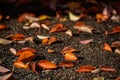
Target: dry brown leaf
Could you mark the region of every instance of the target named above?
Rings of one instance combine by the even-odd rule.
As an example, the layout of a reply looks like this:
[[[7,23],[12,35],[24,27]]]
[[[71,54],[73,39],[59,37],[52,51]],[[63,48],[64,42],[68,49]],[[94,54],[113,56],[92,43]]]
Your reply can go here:
[[[15,55],[16,55],[17,51],[16,49],[12,48],[8,49]]]
[[[75,25],[76,26],[84,26],[86,24],[84,22],[78,21],[80,22],[76,22]]]
[[[120,49],[115,49],[115,53],[116,53],[120,54]]]
[[[25,39],[25,35],[21,34],[16,34],[12,36],[12,39],[15,40],[24,40]]]
[[[63,62],[62,62],[57,66],[64,67],[68,67],[69,68],[74,66],[74,63],[73,62],[65,61]]]
[[[48,38],[44,38],[43,40],[42,38],[42,44],[46,45],[47,44],[48,44],[49,39]]]
[[[61,32],[66,30],[66,29],[62,23],[58,23],[57,25],[56,23],[50,31],[50,33],[57,32]]]
[[[71,30],[67,30],[65,33],[72,37],[73,35]]]
[[[31,62],[30,65],[30,69],[34,72],[36,72],[36,63],[35,62]]]
[[[77,50],[75,49],[74,48],[70,46],[67,46],[63,48],[65,49],[62,50],[62,54],[69,53],[71,53]]]
[[[54,50],[50,49],[49,48],[47,52],[50,53],[56,52]]]
[[[78,59],[75,54],[74,54],[70,52],[69,53],[65,53],[64,55],[64,59],[67,61],[73,61],[78,60]]]
[[[82,16],[78,16],[70,12],[68,12],[69,16],[69,19],[72,21],[78,21],[81,17]]]
[[[10,44],[14,41],[3,39],[4,38],[0,38],[0,44]]]
[[[96,69],[96,67],[92,66],[81,66],[75,71],[78,72],[90,72]]]
[[[36,53],[36,50],[32,48],[26,47],[27,48],[23,48],[19,50],[16,54],[18,56],[22,54],[26,51],[29,51],[33,53]]]
[[[17,68],[19,68],[30,69],[29,62],[25,64],[21,61],[16,61],[18,62],[14,62],[13,65]]]
[[[97,23],[98,22],[102,22],[106,21],[109,17],[108,15],[105,15],[101,13],[100,13],[96,14]]]
[[[114,68],[112,68],[108,66],[104,66],[106,67],[101,67],[100,70],[102,71],[106,71],[115,72],[117,70]]]
[[[120,80],[120,76],[119,76],[114,80]]]
[[[108,45],[110,44],[104,43],[103,51],[104,50],[112,52],[112,50],[110,46]]]
[[[17,61],[28,61],[26,62],[30,61],[35,58],[35,54],[30,51],[24,51],[23,53],[22,51],[22,55],[21,53]]]
[[[57,41],[57,38],[55,37],[50,37],[49,42],[48,40],[48,44],[51,44]]]
[[[7,27],[4,25],[0,25],[0,31],[5,29]]]
[[[41,60],[38,62],[38,66],[43,69],[53,69],[57,68],[57,65],[56,64],[51,62],[47,60]]]
[[[120,47],[120,41],[115,41],[114,43],[113,41],[111,47]]]
[[[0,72],[3,73],[10,71],[10,70],[2,66],[0,66]]]

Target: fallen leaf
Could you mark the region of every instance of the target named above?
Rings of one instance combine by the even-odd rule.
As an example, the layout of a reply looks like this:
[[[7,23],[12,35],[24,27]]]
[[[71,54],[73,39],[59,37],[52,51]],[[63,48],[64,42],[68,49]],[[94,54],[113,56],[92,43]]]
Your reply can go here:
[[[57,25],[56,23],[50,31],[50,33],[57,32],[61,32],[66,30],[66,29],[63,25],[62,23],[58,23]]]
[[[34,22],[28,27],[33,28],[40,28],[40,24],[36,22]]]
[[[2,76],[0,76],[0,80],[8,80],[8,77],[9,79],[12,75],[14,70],[14,66],[11,72],[6,74]]]
[[[114,80],[120,80],[120,76],[119,76]]]
[[[105,80],[105,78],[103,77],[97,77],[93,78],[93,80]]]
[[[49,42],[48,40],[48,44],[51,44],[57,41],[57,38],[55,37],[50,37]]]
[[[78,16],[70,12],[68,12],[69,16],[69,19],[72,21],[78,21],[81,17],[82,16]]]
[[[29,15],[25,15],[25,19],[31,21],[39,21],[39,18],[37,18],[33,16]]]
[[[35,54],[30,51],[24,51],[23,53],[22,51],[22,55],[21,53],[17,61],[27,61],[27,62],[32,60],[35,56]]]
[[[114,43],[113,41],[111,47],[120,47],[120,41],[115,41]]]
[[[15,40],[24,40],[25,39],[25,35],[21,34],[16,34],[12,36],[12,39]]]
[[[93,41],[93,39],[89,39],[87,40],[82,40],[78,43],[84,44],[88,44]]]
[[[5,73],[9,71],[10,71],[10,70],[2,66],[0,66],[0,71],[1,73]]]
[[[34,43],[33,38],[34,37],[28,37],[24,39],[26,40],[24,41],[28,41]]]
[[[16,55],[17,54],[17,50],[13,48],[8,49],[14,54]]]
[[[99,67],[98,69],[92,70],[91,73],[95,73],[95,74],[100,72],[100,71]]]
[[[0,38],[0,44],[10,44],[14,41],[3,39],[4,38]]]
[[[31,62],[30,65],[30,69],[34,72],[36,72],[36,63],[35,62]]]
[[[49,38],[49,36],[37,35],[38,38],[42,40],[42,39]]]
[[[16,68],[20,68],[29,69],[30,68],[29,63],[29,62],[25,64],[21,61],[16,61],[18,62],[14,62],[13,64]]]
[[[96,67],[92,66],[81,66],[75,71],[78,72],[90,72],[96,69]]]
[[[109,17],[108,15],[105,15],[101,13],[100,13],[96,14],[97,23],[98,22],[102,22],[106,21]]]
[[[106,43],[104,43],[103,51],[104,50],[112,52],[112,50],[110,46]]]
[[[31,17],[36,16],[34,14],[30,13],[25,13],[21,14],[18,18],[18,21],[21,22],[25,20],[25,16],[33,16]]]
[[[108,73],[108,71],[112,72],[116,72],[116,69],[114,68],[108,67],[110,66],[104,66],[106,67],[101,67],[100,70],[103,71],[107,71]]]
[[[51,62],[47,60],[41,60],[38,62],[38,66],[43,69],[53,69],[57,68],[57,65],[56,64]]]
[[[45,24],[41,24],[41,27],[46,30],[50,30],[50,28]]]
[[[64,59],[67,61],[73,61],[78,60],[78,59],[75,54],[74,54],[70,52],[69,53],[65,53],[64,55]]]
[[[120,49],[115,49],[115,53],[116,53],[120,54]]]
[[[39,19],[40,20],[50,19],[51,17],[47,15],[41,15],[38,17]]]
[[[65,33],[72,37],[73,35],[71,30],[67,30]]]
[[[48,53],[51,53],[56,52],[54,50],[50,49],[47,50]]]
[[[76,26],[76,25],[72,28],[79,30],[77,31],[87,32],[92,34],[93,27],[86,25],[80,26]]]
[[[77,50],[75,49],[74,48],[70,46],[65,46],[67,47],[64,47],[61,53],[63,54],[67,53],[71,53]]]
[[[110,34],[119,33],[120,31],[120,26],[115,26],[112,30],[113,31],[108,33]]]
[[[83,22],[81,21],[79,21],[75,23],[75,26],[82,26],[87,25]]]
[[[44,38],[43,40],[42,38],[42,44],[45,44],[43,45],[48,44],[49,39],[48,38]]]
[[[0,31],[5,29],[7,27],[4,25],[0,25]]]
[[[68,67],[69,68],[74,66],[74,63],[73,62],[65,61],[63,62],[62,62],[57,66],[64,67]]]

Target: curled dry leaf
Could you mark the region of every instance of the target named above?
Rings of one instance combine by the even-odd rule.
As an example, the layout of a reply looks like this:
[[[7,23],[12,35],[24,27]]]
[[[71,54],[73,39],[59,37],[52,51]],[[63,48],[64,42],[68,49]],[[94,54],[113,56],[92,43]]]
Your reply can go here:
[[[44,38],[43,40],[42,38],[42,44],[45,44],[43,45],[48,44],[49,39],[48,38]]]
[[[21,34],[16,34],[12,36],[12,39],[15,40],[24,40],[25,39],[25,35]]]
[[[100,69],[94,69],[96,70],[92,70],[91,73],[95,73],[95,74],[100,72]]]
[[[103,51],[104,50],[112,52],[112,50],[110,46],[108,45],[110,44],[104,43]]]
[[[109,17],[108,15],[105,15],[101,13],[100,13],[96,14],[97,23],[98,22],[102,22],[106,21]]]
[[[101,67],[100,70],[102,71],[106,71],[115,72],[116,70],[117,69],[107,66],[103,67]]]
[[[53,69],[57,68],[57,65],[56,64],[51,62],[47,60],[41,60],[38,62],[38,66],[43,69]]]
[[[41,24],[41,27],[46,30],[50,30],[50,28],[45,24]]]
[[[49,48],[47,52],[50,53],[56,52],[54,50],[50,49]]]
[[[112,30],[113,31],[108,33],[110,34],[119,33],[120,31],[120,26],[115,26]]]
[[[34,60],[35,54],[30,51],[25,51],[23,52],[22,53],[19,57],[17,61],[27,61],[27,62],[32,60],[33,58]]]
[[[49,42],[48,40],[48,44],[52,44],[52,43],[57,41],[57,38],[55,37],[50,37]]]
[[[14,54],[16,55],[17,51],[16,49],[12,48],[8,49]]]
[[[65,53],[64,55],[64,59],[67,61],[73,61],[78,60],[78,59],[75,54],[74,54],[70,52],[69,53]]]
[[[36,72],[36,63],[35,62],[31,62],[30,65],[30,69],[34,72]]]
[[[57,66],[64,67],[68,67],[69,68],[74,66],[74,63],[73,62],[65,61],[66,62],[62,62]]]
[[[62,53],[62,54],[67,53],[71,53],[77,50],[75,49],[74,48],[70,46],[67,46],[63,48]]]
[[[111,47],[120,47],[120,41],[115,41],[114,43],[113,41]]]
[[[33,28],[40,28],[40,27],[39,23],[35,22],[34,22],[28,27]]]
[[[78,21],[81,17],[82,16],[78,16],[70,12],[68,12],[69,16],[69,19],[72,21]]]
[[[13,64],[16,68],[20,68],[29,69],[30,67],[29,62],[25,64],[21,61],[16,61],[18,62],[14,62]]]
[[[0,66],[0,72],[3,73],[10,71],[10,70],[2,66]]]
[[[24,39],[26,40],[24,41],[28,41],[34,43],[33,38],[34,37],[28,37]]]
[[[14,41],[3,39],[4,38],[0,38],[0,44],[10,44]]]
[[[24,13],[18,17],[18,21],[21,22],[25,20],[25,16],[29,16],[34,17],[35,15],[31,13]]]
[[[39,19],[40,20],[50,19],[51,17],[47,15],[41,15],[38,17]]]
[[[25,19],[31,21],[39,21],[39,18],[33,17],[35,16],[25,15]]]
[[[66,30],[66,29],[62,23],[58,23],[57,25],[56,23],[50,31],[50,33],[57,32],[61,32]]]
[[[120,80],[120,76],[119,76],[114,80]]]
[[[74,28],[75,29],[79,30],[77,31],[87,32],[92,34],[93,27],[88,25],[78,26],[75,25]]]
[[[78,72],[90,72],[96,69],[96,67],[92,66],[81,66],[75,71]]]
[[[19,50],[16,54],[17,56],[18,54],[18,56],[22,54],[26,51],[29,51],[33,53],[36,53],[36,50],[32,48],[26,47],[27,48],[23,48]]]
[[[105,78],[103,77],[97,77],[93,78],[93,80],[105,80]]]
[[[49,38],[49,36],[37,35],[38,38],[41,39]]]
[[[73,35],[71,30],[67,30],[65,33],[72,37]]]
[[[120,54],[120,49],[115,49],[115,53],[116,53]]]
[[[93,39],[89,39],[87,40],[81,40],[80,43],[83,44],[88,44],[93,41]]]
[[[5,29],[7,27],[4,25],[0,25],[0,31]]]

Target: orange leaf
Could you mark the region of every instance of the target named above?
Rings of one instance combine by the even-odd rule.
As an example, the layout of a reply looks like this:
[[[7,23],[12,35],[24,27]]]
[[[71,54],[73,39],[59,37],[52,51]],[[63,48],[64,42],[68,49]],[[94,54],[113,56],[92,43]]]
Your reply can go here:
[[[115,72],[116,70],[115,69],[108,66],[106,67],[101,67],[101,71],[106,71]]]
[[[62,25],[64,24],[59,23],[57,24],[53,25],[55,26],[50,30],[50,33],[57,32],[65,31],[67,29]]]
[[[36,72],[36,64],[37,63],[33,62],[31,63],[30,64],[30,69],[34,72]]]
[[[6,28],[6,26],[4,25],[0,25],[0,30],[2,30]]]
[[[12,39],[15,40],[24,40],[25,38],[26,37],[22,34],[16,34],[12,36]]]
[[[47,52],[50,53],[56,52],[54,50],[50,49],[49,48]]]
[[[29,63],[24,64],[22,61],[16,61],[18,62],[14,62],[13,65],[18,68],[30,69],[29,68]]]
[[[119,76],[114,80],[120,80],[120,76]]]
[[[77,23],[76,21],[75,26],[81,26],[85,25],[85,23],[80,21],[78,22]]]
[[[104,50],[112,52],[112,50],[110,46],[106,43],[104,43],[103,51]]]
[[[120,26],[117,26],[113,28],[112,30],[113,31],[109,33],[111,34],[118,33],[120,32]]]
[[[68,67],[69,68],[74,66],[74,63],[73,62],[65,61],[66,62],[62,62],[58,65],[61,67],[63,66],[64,67]]]
[[[72,53],[65,53],[64,56],[65,60],[68,61],[73,61],[79,59],[76,57],[77,56]]]
[[[97,22],[101,22],[106,21],[109,17],[109,15],[105,15],[101,13],[100,13],[96,14],[96,16]]]
[[[79,67],[76,71],[77,72],[90,72],[96,69],[96,67],[92,66],[83,66]]]
[[[50,37],[48,44],[52,44],[52,43],[57,41],[57,38],[55,37]]]
[[[31,13],[24,13],[18,17],[18,21],[21,22],[25,20],[25,16],[29,16],[34,17],[35,15]]]
[[[42,39],[42,44],[48,44],[48,38],[44,38],[46,39]]]
[[[73,52],[76,51],[73,47],[69,46],[65,46],[67,47],[64,47],[63,51],[62,49],[62,54],[67,53]]]
[[[35,54],[30,51],[25,51],[19,56],[18,61],[31,61],[35,56]]]
[[[43,69],[53,69],[57,68],[57,65],[56,64],[51,62],[47,60],[41,60],[38,62],[38,66]]]
[[[36,50],[35,49],[26,47],[27,48],[23,48],[19,50],[19,51],[15,54],[19,56],[20,55],[23,53],[25,52],[23,51],[29,51],[33,53],[36,53]]]

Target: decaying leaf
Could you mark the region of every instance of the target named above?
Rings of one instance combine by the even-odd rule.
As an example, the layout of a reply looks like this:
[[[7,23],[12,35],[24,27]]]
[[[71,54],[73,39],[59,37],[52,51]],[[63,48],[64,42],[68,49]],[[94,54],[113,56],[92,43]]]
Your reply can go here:
[[[61,32],[66,30],[66,29],[62,23],[58,23],[57,25],[56,23],[50,31],[50,33],[57,32]]]
[[[24,40],[25,39],[25,35],[21,34],[16,34],[12,36],[12,39],[15,40]]]
[[[106,71],[109,72],[107,71],[113,72],[117,71],[115,70],[117,69],[107,66],[99,68],[102,70],[100,71]]]
[[[115,53],[116,53],[120,54],[120,49],[115,49]]]
[[[93,78],[93,80],[105,80],[105,78],[103,77],[97,77]]]
[[[64,59],[67,61],[73,61],[78,60],[78,59],[75,54],[74,54],[70,52],[69,53],[65,53],[64,55]]]
[[[29,15],[25,15],[25,19],[31,21],[39,21],[39,18],[37,18],[33,16]]]
[[[26,40],[24,41],[28,41],[34,43],[33,38],[34,37],[28,37],[24,39]]]
[[[72,37],[73,35],[71,30],[67,30],[65,33]]]
[[[46,30],[50,30],[50,28],[45,24],[41,24],[41,27]]]
[[[97,23],[98,22],[102,22],[106,21],[109,17],[108,15],[105,15],[101,13],[100,13],[96,14]]]
[[[48,38],[44,38],[43,40],[42,38],[42,44],[48,44],[49,39]]]
[[[72,21],[78,21],[81,17],[82,16],[78,16],[70,12],[68,12],[69,16],[69,19]]]
[[[20,68],[29,69],[30,68],[29,63],[29,62],[25,64],[21,61],[16,61],[18,62],[14,62],[13,64],[16,68]]]
[[[71,53],[77,50],[75,49],[74,48],[70,46],[67,46],[63,48],[62,53],[63,54],[67,53]]]
[[[83,44],[88,44],[93,41],[93,39],[89,39],[87,40],[81,40],[80,43]]]
[[[78,26],[75,25],[73,28],[79,30],[77,31],[87,32],[92,34],[93,27],[88,25]]]
[[[120,26],[115,26],[112,30],[113,31],[108,33],[110,34],[119,33],[120,31]]]
[[[38,17],[39,19],[40,20],[50,19],[51,17],[47,15],[41,15]]]
[[[114,80],[120,80],[120,76],[119,76]]]
[[[0,80],[8,80],[8,77],[9,79],[12,75],[14,70],[14,66],[11,72],[1,76],[0,74]]]
[[[36,63],[35,62],[31,62],[30,65],[30,69],[34,72],[36,72]]]
[[[14,41],[3,39],[4,38],[0,38],[0,44],[10,44]]]
[[[120,41],[115,41],[114,43],[113,41],[111,47],[120,47]]]
[[[100,72],[100,71],[99,67],[98,69],[92,70],[91,73],[95,73],[95,74]]]
[[[49,38],[49,36],[37,35],[38,38],[41,39]]]
[[[47,60],[41,60],[38,62],[38,66],[43,69],[53,69],[57,68],[57,65],[56,64],[51,62]]]
[[[0,31],[5,29],[7,27],[4,25],[0,25]]]
[[[49,48],[47,52],[50,53],[56,52],[54,50],[50,49]]]
[[[68,67],[69,68],[74,66],[74,63],[73,62],[65,61],[63,62],[62,62],[57,66],[64,67]]]
[[[21,53],[17,61],[27,61],[27,62],[32,60],[35,56],[35,54],[30,51],[24,51],[23,53],[22,51],[22,55]]]
[[[40,24],[36,22],[34,22],[28,27],[33,28],[40,28]]]
[[[90,72],[96,69],[96,67],[92,66],[81,66],[75,71],[78,72]]]
[[[3,73],[10,71],[10,70],[2,66],[0,66],[0,72]]]
[[[110,46],[108,45],[110,44],[104,43],[103,51],[104,50],[112,52],[112,50]]]
[[[16,49],[12,48],[8,49],[14,54],[16,55],[17,51]]]

